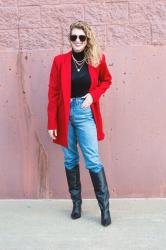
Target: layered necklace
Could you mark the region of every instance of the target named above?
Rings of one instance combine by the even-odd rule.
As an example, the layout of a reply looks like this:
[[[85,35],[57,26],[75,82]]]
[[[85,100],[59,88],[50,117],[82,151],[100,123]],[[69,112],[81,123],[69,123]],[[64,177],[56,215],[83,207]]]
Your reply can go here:
[[[72,57],[77,71],[79,72],[83,66],[86,60],[86,57],[85,57],[81,60],[77,60],[73,55],[72,53]]]

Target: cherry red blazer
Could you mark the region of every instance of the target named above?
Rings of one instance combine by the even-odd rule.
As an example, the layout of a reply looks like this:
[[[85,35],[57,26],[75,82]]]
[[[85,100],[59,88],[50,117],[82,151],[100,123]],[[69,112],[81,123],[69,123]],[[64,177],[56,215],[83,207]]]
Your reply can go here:
[[[70,110],[71,83],[71,63],[72,49],[68,52],[63,54],[56,55],[53,61],[50,73],[48,95],[48,105],[47,109],[48,115],[48,130],[52,130],[57,129],[57,135],[56,139],[53,139],[53,143],[56,143],[66,147],[68,147],[68,126]],[[91,80],[91,85],[89,91],[93,98],[93,102],[91,105],[91,107],[96,125],[97,131],[97,136],[98,140],[103,140],[105,135],[103,129],[102,118],[100,110],[100,105],[99,100],[101,95],[109,88],[112,83],[112,77],[108,69],[105,58],[105,56],[103,53],[101,63],[96,67],[91,66],[93,65],[88,64],[88,68]]]

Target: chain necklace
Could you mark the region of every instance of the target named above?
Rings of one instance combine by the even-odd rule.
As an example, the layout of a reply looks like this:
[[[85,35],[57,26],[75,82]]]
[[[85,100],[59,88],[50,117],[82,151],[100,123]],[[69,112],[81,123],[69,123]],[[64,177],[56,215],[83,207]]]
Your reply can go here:
[[[73,60],[77,62],[77,64],[81,64],[85,59],[85,57],[81,60],[77,60],[72,54]]]
[[[74,60],[74,63],[78,72],[80,71],[83,66],[85,62],[83,62],[82,66],[79,68],[75,62]]]
[[[73,60],[77,70],[79,72],[83,66],[86,60],[85,56],[82,60],[76,60],[72,54],[72,56]]]

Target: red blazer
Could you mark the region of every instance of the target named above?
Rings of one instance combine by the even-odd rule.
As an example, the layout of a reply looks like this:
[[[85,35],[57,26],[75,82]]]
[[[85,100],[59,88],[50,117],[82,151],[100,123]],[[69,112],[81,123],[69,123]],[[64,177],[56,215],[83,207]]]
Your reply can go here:
[[[71,83],[71,61],[72,49],[69,52],[55,56],[53,62],[50,74],[48,94],[48,105],[47,109],[48,115],[48,130],[52,130],[57,129],[57,135],[56,139],[53,139],[53,143],[56,143],[66,147],[68,147],[68,125],[70,110]],[[105,56],[103,53],[101,63],[96,67],[91,66],[93,65],[88,64],[88,68],[91,80],[91,85],[89,91],[93,98],[93,102],[91,105],[91,107],[96,125],[97,131],[97,136],[98,140],[103,140],[105,135],[103,129],[102,118],[100,110],[100,106],[99,99],[102,94],[109,88],[112,83],[112,77],[108,69],[105,58]]]

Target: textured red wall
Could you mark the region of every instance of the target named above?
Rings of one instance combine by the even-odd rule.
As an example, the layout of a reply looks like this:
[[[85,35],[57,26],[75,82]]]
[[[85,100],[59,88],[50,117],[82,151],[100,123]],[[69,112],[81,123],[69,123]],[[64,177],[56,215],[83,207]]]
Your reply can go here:
[[[105,167],[110,190],[111,197],[150,197],[157,196],[162,197],[166,195],[166,135],[165,131],[166,125],[166,111],[165,107],[166,93],[166,78],[165,74],[166,52],[166,0],[100,0],[96,1],[90,0],[60,0],[0,0],[0,120],[0,198],[69,198],[63,163],[63,156],[59,146],[52,143],[47,132],[47,96],[49,72],[54,55],[68,51],[70,47],[67,38],[70,23],[78,19],[85,20],[91,24],[95,31],[98,40],[106,55],[108,65],[113,77],[113,84],[106,94],[101,97],[101,106],[106,140],[99,142],[101,158]],[[84,199],[94,197],[93,191],[88,172],[81,156],[81,179]]]

